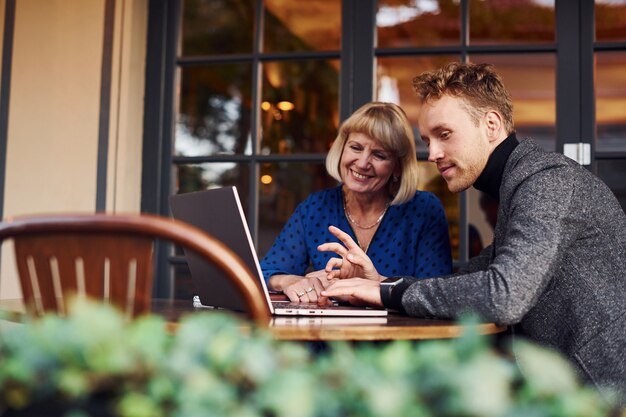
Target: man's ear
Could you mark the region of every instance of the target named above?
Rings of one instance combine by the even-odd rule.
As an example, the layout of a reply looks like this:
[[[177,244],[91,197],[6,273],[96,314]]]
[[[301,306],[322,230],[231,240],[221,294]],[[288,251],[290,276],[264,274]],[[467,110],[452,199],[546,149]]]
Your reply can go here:
[[[503,128],[502,117],[496,110],[491,110],[486,112],[484,117],[485,125],[487,131],[487,135],[490,141],[500,140],[503,133],[502,128]]]

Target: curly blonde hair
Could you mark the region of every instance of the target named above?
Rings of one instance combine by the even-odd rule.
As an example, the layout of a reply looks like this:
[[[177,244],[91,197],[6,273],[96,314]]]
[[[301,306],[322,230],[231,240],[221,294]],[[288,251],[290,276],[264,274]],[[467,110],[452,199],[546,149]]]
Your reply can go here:
[[[433,71],[423,73],[413,79],[413,87],[422,104],[432,100],[438,99],[445,95],[461,98],[465,102],[467,110],[476,124],[485,112],[489,110],[495,110],[502,116],[505,129],[509,135],[514,132],[513,107],[511,98],[500,77],[495,71],[493,65],[484,63],[479,64],[452,62],[441,68]]]

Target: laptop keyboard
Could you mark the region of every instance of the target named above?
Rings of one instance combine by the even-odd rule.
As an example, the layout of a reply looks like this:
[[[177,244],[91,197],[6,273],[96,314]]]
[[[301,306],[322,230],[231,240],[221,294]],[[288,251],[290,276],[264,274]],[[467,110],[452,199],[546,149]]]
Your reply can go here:
[[[297,303],[285,301],[272,301],[274,308],[289,309],[319,309],[335,308],[339,305],[335,303],[328,305],[319,305],[316,303]]]

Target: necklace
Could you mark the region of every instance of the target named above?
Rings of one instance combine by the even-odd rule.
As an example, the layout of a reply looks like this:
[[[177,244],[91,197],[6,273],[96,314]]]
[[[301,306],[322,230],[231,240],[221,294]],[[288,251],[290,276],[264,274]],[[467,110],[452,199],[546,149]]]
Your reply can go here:
[[[386,203],[385,208],[377,219],[373,224],[365,226],[360,225],[350,214],[350,212],[348,211],[345,199],[344,200],[344,211],[349,221],[357,227],[364,230],[370,229],[378,225],[382,220],[386,212],[389,207],[389,203]]]

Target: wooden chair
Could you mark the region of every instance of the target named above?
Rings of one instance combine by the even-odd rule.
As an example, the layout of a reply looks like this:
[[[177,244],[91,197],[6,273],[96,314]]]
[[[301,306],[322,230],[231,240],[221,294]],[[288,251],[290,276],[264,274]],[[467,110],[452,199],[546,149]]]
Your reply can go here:
[[[106,300],[119,307],[130,317],[150,312],[153,277],[153,246],[157,239],[169,241],[194,251],[222,269],[233,280],[247,304],[250,317],[267,326],[270,314],[258,282],[240,258],[220,241],[192,226],[176,220],[146,214],[135,215],[82,214],[78,215],[56,215],[10,218],[0,224],[0,243],[6,239],[13,239],[19,278],[27,311],[38,316],[48,312],[66,313],[68,297],[73,295]]]

